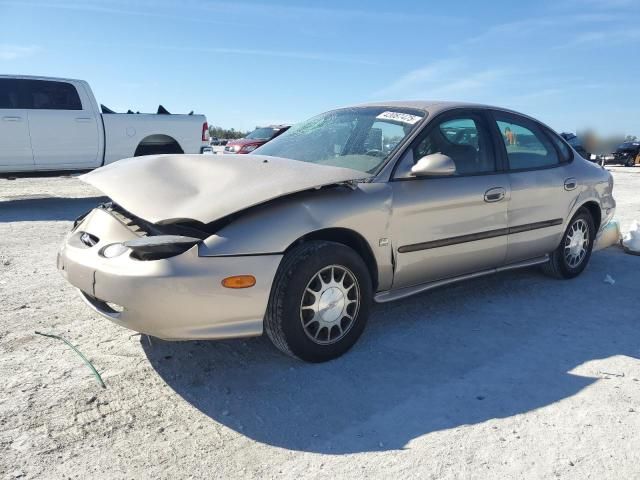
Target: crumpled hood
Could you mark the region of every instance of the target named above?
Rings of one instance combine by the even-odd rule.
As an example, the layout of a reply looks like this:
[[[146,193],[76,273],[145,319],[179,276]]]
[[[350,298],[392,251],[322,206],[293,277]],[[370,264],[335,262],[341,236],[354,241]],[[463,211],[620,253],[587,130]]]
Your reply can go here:
[[[157,155],[131,158],[118,161],[80,176],[81,180],[95,187],[132,214],[153,223],[167,223],[189,219],[207,223],[264,202],[289,194],[336,183],[368,178],[372,175],[357,170],[315,164],[283,158],[257,155]]]

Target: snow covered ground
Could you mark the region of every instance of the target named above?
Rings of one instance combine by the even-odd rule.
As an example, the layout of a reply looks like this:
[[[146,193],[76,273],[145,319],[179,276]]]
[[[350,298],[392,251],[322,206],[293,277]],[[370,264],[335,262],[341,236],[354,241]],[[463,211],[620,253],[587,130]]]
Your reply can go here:
[[[551,280],[534,269],[506,273],[436,290],[395,303],[375,306],[367,331],[353,350],[342,358],[323,365],[307,365],[280,355],[265,338],[219,342],[163,342],[134,334],[92,314],[55,269],[56,248],[75,217],[98,203],[100,194],[72,177],[0,180],[0,477],[17,478],[446,478],[564,478],[640,478],[640,259],[614,247],[595,253],[587,270],[575,281]],[[640,168],[613,168],[618,219],[624,232],[640,214]],[[35,330],[62,334],[90,358],[108,385],[103,390],[76,354],[60,341],[34,335]],[[608,274],[616,283],[603,282]]]

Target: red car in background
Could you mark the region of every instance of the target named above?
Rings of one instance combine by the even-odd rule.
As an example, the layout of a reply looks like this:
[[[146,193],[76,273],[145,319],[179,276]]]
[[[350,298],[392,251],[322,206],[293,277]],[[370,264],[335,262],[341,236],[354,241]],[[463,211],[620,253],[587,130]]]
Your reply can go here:
[[[242,139],[230,140],[225,147],[224,153],[235,154],[246,154],[251,152],[283,133],[290,128],[290,125],[270,125],[272,126],[259,127]]]

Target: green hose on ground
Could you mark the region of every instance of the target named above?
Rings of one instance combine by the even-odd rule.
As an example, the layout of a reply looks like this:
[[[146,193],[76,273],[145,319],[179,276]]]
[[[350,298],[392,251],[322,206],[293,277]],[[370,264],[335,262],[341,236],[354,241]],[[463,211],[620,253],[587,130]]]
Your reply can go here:
[[[76,352],[81,358],[84,362],[92,371],[97,380],[102,387],[102,388],[106,388],[106,386],[98,372],[88,359],[75,347],[68,341],[64,338],[58,335],[52,334],[43,333],[35,330],[35,334],[43,336],[57,339],[62,341]]]

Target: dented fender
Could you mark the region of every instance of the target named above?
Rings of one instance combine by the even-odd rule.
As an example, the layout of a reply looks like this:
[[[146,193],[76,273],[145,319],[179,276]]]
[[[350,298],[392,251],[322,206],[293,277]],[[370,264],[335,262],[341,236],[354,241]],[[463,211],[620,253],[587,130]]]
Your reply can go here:
[[[328,229],[344,229],[354,233],[361,237],[369,247],[376,261],[377,267],[379,289],[386,289],[390,287],[393,275],[392,246],[389,229],[392,209],[392,189],[387,183],[361,183],[352,188],[341,186],[328,187],[324,189],[304,192],[277,199],[244,212],[230,224],[223,228],[200,244],[199,255],[204,257],[217,256],[260,255],[278,253],[282,253],[303,237]]]

